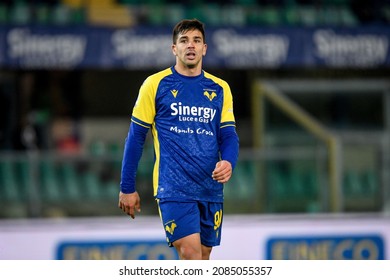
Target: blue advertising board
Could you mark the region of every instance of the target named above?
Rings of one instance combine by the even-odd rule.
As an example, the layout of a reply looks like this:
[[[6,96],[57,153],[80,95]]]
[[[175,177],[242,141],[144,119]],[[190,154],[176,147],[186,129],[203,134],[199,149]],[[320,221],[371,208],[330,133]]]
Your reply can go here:
[[[284,237],[273,237],[267,240],[266,245],[266,259],[273,260],[385,260],[385,246],[383,238],[379,235],[361,235],[357,236],[353,235],[340,235],[338,236],[306,236]]]
[[[205,67],[236,69],[299,67],[356,68],[363,68],[390,67],[390,54],[389,50],[390,34],[390,28],[374,26],[362,28],[259,28],[252,27],[244,28],[211,28],[207,30],[206,41],[208,48],[204,63]],[[72,27],[4,26],[0,28],[0,67],[15,69],[65,69],[88,68],[107,69],[111,68],[122,69],[157,69],[170,66],[174,63],[174,57],[171,50],[172,40],[171,30],[167,28],[155,28],[139,27],[124,29],[93,27]]]
[[[178,255],[176,250],[168,246],[165,240],[160,241],[142,240],[134,240],[130,241],[126,240],[122,241],[115,240],[115,241],[100,240],[92,241],[83,241],[63,241],[58,243],[56,250],[56,259],[59,260],[178,260]]]

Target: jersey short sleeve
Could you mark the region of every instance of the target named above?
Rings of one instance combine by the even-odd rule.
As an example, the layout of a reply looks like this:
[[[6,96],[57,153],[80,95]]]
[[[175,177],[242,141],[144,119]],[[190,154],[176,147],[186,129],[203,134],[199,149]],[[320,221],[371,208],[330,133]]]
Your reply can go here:
[[[220,85],[223,89],[224,94],[224,98],[223,103],[221,115],[221,128],[228,126],[235,126],[235,119],[233,109],[233,99],[232,95],[231,90],[227,82],[210,74],[206,72],[205,73],[205,77],[207,77],[211,79],[216,83]]]
[[[150,128],[154,120],[156,113],[155,99],[156,97],[158,87],[161,79],[168,75],[172,73],[170,69],[165,70],[160,72],[149,77],[145,80],[140,88],[137,100],[133,109],[132,121],[144,127]]]

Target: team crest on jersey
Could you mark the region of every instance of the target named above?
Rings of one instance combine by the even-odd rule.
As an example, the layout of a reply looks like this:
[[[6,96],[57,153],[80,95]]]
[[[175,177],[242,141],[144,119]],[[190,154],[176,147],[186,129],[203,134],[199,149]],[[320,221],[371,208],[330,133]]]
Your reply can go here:
[[[176,98],[177,94],[178,94],[178,90],[174,89],[172,90],[171,91],[172,95]]]
[[[214,92],[211,93],[211,94],[207,91],[204,92],[204,96],[205,96],[211,101],[218,95]]]
[[[165,224],[165,228],[164,228],[166,232],[171,233],[169,234],[173,235],[174,231],[177,226],[175,222],[173,221],[171,221]]]

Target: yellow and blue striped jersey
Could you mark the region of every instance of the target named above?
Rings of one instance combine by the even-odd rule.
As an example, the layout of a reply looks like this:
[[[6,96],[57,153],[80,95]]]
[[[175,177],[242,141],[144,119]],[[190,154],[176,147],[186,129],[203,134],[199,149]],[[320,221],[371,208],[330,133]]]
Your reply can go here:
[[[137,100],[132,113],[132,122],[146,128],[151,128],[154,142],[155,160],[153,179],[154,195],[159,198],[190,199],[220,202],[223,201],[223,185],[212,179],[212,173],[216,164],[220,160],[221,130],[226,127],[235,127],[235,119],[233,111],[233,100],[229,85],[223,80],[203,71],[199,76],[193,77],[184,76],[178,73],[171,67],[148,77],[141,86]]]

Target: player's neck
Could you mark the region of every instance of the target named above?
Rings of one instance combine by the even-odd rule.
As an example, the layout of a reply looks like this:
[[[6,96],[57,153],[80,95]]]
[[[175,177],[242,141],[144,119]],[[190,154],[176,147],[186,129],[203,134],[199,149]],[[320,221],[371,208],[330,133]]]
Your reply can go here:
[[[180,74],[184,76],[192,76],[192,77],[200,75],[202,73],[202,69],[201,64],[199,64],[195,67],[191,68],[183,65],[177,64],[174,67],[176,71]]]

